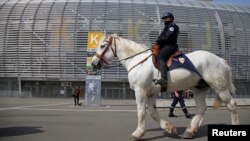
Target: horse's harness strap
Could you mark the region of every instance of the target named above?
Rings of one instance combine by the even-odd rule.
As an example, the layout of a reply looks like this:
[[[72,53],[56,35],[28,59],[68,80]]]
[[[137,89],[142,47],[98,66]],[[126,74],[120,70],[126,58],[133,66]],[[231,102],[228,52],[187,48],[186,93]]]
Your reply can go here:
[[[116,45],[116,41],[114,37],[114,42],[115,50],[113,50],[112,46],[111,48],[114,55],[114,57],[117,57]]]
[[[143,51],[128,57],[120,60],[120,61],[124,61],[134,57],[148,51],[149,50],[151,49],[147,49]]]
[[[153,55],[151,53],[150,55],[141,61],[139,62],[135,65],[129,69],[128,73],[133,69],[140,64],[144,62],[150,57]]]
[[[113,51],[114,57],[117,57],[117,55],[116,42],[115,37],[113,37],[111,36],[108,41],[105,41],[109,43],[106,45],[104,50],[100,56],[98,53],[95,53],[95,56],[101,60],[106,64],[108,64],[108,63],[103,57],[107,51],[110,46],[112,53]],[[129,72],[134,68],[140,64],[144,62],[151,56],[153,55],[151,53],[150,55],[135,65],[131,68],[130,68],[128,72]],[[123,61],[134,57],[135,56],[136,56],[149,50],[151,49],[147,49],[147,50],[141,52],[133,55],[124,59],[123,59],[119,61]],[[113,40],[114,40],[114,50],[111,45]]]
[[[114,55],[114,57],[117,57],[116,48],[116,42],[115,37],[113,37],[111,36],[109,40],[109,44],[107,45],[110,45],[106,48],[110,47]],[[114,40],[114,45],[115,49],[113,49],[111,45],[113,40]]]
[[[104,58],[103,60],[103,55],[104,54],[100,55],[97,53],[95,53],[95,56],[101,60],[106,64],[108,64],[108,63]]]
[[[108,42],[107,40],[108,44],[100,56],[98,53],[95,53],[95,57],[96,56],[106,64],[108,64],[108,63],[103,57],[106,52],[108,49],[110,47],[114,55],[114,57],[117,57],[116,48],[116,43],[115,38],[111,37],[110,36],[109,40]],[[113,40],[114,38],[114,43],[115,49],[113,49],[111,45]]]

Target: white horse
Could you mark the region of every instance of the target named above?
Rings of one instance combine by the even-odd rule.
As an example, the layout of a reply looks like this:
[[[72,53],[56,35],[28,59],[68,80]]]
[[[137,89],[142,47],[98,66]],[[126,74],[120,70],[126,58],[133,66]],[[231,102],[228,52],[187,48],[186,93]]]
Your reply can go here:
[[[160,78],[159,71],[154,66],[152,62],[152,53],[146,46],[118,36],[115,34],[103,37],[98,46],[95,55],[92,60],[92,65],[95,67],[101,67],[105,62],[106,64],[116,57],[120,60],[121,64],[128,70],[128,79],[131,87],[135,92],[136,101],[137,107],[138,125],[135,131],[131,135],[130,140],[137,140],[142,138],[146,131],[145,123],[146,107],[147,104],[151,116],[160,126],[162,129],[171,134],[177,134],[176,128],[170,122],[160,118],[156,109],[156,97],[160,91],[160,86],[154,84],[152,80]],[[183,138],[193,138],[194,134],[201,125],[206,108],[205,94],[209,87],[213,89],[217,96],[217,106],[219,107],[223,101],[231,113],[231,120],[232,124],[239,124],[238,114],[236,108],[236,103],[232,96],[235,94],[235,88],[232,79],[231,69],[225,60],[207,51],[198,50],[185,55],[190,59],[201,75],[202,78],[195,73],[183,68],[178,68],[168,72],[168,77],[167,92],[172,92],[176,90],[185,90],[189,88],[193,89],[197,108],[196,114],[191,121],[190,125],[186,129],[183,135]]]

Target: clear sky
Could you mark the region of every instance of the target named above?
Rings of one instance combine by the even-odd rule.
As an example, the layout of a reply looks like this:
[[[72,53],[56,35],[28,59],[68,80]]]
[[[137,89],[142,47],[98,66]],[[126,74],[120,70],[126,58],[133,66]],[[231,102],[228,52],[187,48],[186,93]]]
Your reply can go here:
[[[243,5],[250,6],[250,0],[213,0],[214,3],[222,3],[226,4],[224,3],[229,4],[235,4],[245,6]]]

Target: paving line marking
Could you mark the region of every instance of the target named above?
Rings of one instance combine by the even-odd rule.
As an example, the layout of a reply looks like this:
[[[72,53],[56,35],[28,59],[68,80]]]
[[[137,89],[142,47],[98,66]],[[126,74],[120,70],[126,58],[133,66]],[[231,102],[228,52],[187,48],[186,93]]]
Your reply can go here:
[[[63,103],[50,104],[34,105],[20,106],[10,107],[0,108],[0,111],[9,110],[25,110],[42,111],[65,111],[82,112],[135,112],[138,110],[117,110],[107,109],[111,107],[112,106],[107,106],[99,108],[97,106],[97,109],[90,109],[91,107],[88,109],[81,109],[80,110],[81,106],[79,107],[75,107],[71,106],[68,107],[72,109],[61,109],[57,108],[59,109],[53,108],[40,108],[38,107],[52,106],[65,105],[72,104],[72,102],[67,102]]]
[[[49,104],[35,105],[21,106],[12,107],[8,107],[0,108],[0,111],[7,110],[21,109],[26,108],[31,108],[40,107],[47,106],[51,106],[64,105],[72,103],[70,102],[65,103],[67,102],[63,103],[59,103],[53,104]]]
[[[120,110],[104,109],[62,109],[46,108],[23,108],[19,110],[27,110],[42,111],[65,111],[72,112],[70,111],[75,112],[137,112],[137,110]]]

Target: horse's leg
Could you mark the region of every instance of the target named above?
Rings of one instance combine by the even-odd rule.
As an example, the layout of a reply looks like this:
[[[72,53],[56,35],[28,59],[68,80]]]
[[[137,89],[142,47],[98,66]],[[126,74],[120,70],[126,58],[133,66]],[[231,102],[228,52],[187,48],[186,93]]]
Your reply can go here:
[[[147,96],[146,91],[143,90],[139,88],[137,89],[135,89],[136,102],[137,106],[138,125],[135,131],[131,134],[130,141],[135,141],[139,139],[144,135],[146,131],[145,124],[146,108],[146,102]]]
[[[173,124],[169,122],[164,120],[161,118],[160,117],[157,110],[156,109],[156,94],[152,94],[154,95],[148,96],[147,101],[148,105],[148,109],[152,118],[158,123],[163,130],[170,134],[176,134],[177,136],[177,131]]]
[[[238,115],[236,107],[236,102],[233,98],[228,90],[223,91],[219,92],[218,93],[219,97],[225,104],[231,113],[231,121],[233,125],[235,125],[240,124]]]
[[[183,135],[183,139],[184,138],[188,139],[193,138],[195,131],[196,133],[201,124],[206,110],[207,108],[205,98],[206,90],[202,89],[202,90],[197,89],[193,89],[194,91],[194,96],[196,104],[196,114],[191,121],[189,126],[186,129]]]

